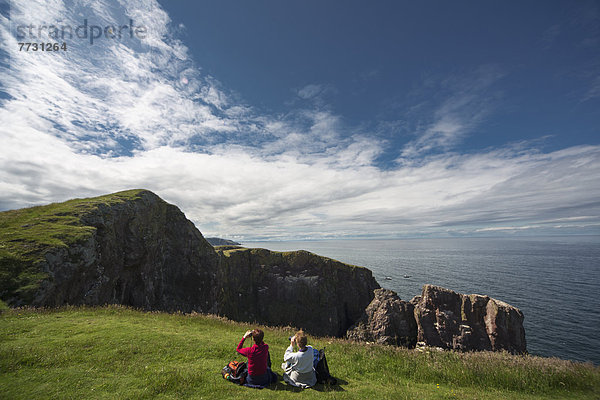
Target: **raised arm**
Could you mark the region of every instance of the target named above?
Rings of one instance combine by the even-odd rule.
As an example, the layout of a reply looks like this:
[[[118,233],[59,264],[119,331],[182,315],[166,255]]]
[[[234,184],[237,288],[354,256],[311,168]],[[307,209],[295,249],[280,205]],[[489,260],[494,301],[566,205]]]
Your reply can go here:
[[[248,356],[250,352],[250,348],[244,348],[243,345],[246,338],[251,335],[252,331],[247,331],[242,338],[238,345],[236,350],[237,350],[238,353],[247,357],[249,357]]]
[[[295,361],[295,354],[293,351],[293,347],[290,343],[290,345],[286,350],[284,354],[284,361],[286,362],[290,362]]]

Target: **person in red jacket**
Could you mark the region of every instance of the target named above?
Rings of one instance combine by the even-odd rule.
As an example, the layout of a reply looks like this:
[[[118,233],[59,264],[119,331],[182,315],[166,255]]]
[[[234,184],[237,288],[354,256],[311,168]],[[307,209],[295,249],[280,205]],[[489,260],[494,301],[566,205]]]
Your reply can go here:
[[[263,341],[264,337],[264,332],[259,329],[248,330],[243,336],[237,347],[237,352],[242,355],[248,357],[248,375],[246,381],[246,385],[257,386],[266,386],[277,380],[277,376],[270,370],[270,363],[269,346]],[[243,348],[245,339],[251,335],[255,343],[251,347]]]

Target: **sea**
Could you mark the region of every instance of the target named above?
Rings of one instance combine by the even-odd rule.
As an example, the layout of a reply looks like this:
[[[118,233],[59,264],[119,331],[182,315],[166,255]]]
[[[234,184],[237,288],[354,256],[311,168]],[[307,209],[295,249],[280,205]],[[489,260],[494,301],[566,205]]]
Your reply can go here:
[[[465,238],[423,239],[289,241],[243,242],[243,246],[264,248],[277,251],[305,250],[344,262],[369,268],[381,286],[397,292],[400,298],[407,301],[420,294],[423,284],[434,284],[465,294],[484,294],[517,307],[525,314],[524,323],[528,353],[535,355],[588,362],[600,365],[600,236]]]

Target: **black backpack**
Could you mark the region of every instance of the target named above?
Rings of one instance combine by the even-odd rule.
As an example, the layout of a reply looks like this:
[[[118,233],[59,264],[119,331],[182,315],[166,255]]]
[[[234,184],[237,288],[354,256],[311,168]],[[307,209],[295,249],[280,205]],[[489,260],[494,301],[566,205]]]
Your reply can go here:
[[[317,350],[315,348],[315,360],[316,364],[314,368],[316,373],[317,383],[326,383],[332,385],[337,384],[337,379],[330,375],[330,374],[325,354],[325,349]]]
[[[247,374],[247,363],[245,362],[234,361],[230,361],[221,371],[223,378],[234,383],[242,385],[245,382]]]

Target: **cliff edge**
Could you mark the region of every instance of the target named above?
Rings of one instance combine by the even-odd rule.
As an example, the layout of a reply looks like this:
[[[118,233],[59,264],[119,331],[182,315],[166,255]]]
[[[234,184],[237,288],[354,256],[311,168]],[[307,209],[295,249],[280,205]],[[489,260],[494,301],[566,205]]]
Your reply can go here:
[[[274,325],[292,325],[319,336],[346,336],[353,339],[402,346],[413,347],[417,341],[442,348],[464,350],[505,350],[515,353],[527,352],[521,311],[503,302],[480,295],[463,295],[437,286],[425,285],[422,294],[409,302],[401,301],[393,291],[381,289],[369,269],[344,263],[304,251],[283,252],[228,246],[214,248],[176,206],[169,204],[148,190],[130,190],[109,195],[0,213],[0,299],[10,306],[41,306],[121,304],[149,310],[213,313],[236,320]]]
[[[57,306],[68,304],[123,304],[145,309],[193,311],[209,309],[215,294],[215,288],[205,283],[214,281],[218,264],[218,256],[195,227],[176,206],[167,203],[148,190],[131,190],[89,199],[76,199],[61,203],[0,213],[0,269],[2,276],[0,287],[0,297],[10,305]]]
[[[295,325],[317,335],[342,336],[373,298],[373,290],[379,286],[368,269],[349,265],[303,251],[282,253],[259,249],[215,250],[177,207],[167,203],[148,190],[130,190],[109,195],[0,213],[0,298],[12,307],[25,305],[40,306],[121,304],[151,310],[216,313],[232,319],[276,325]]]
[[[275,252],[263,249],[227,248],[218,252],[221,256],[218,279],[221,288],[218,295],[216,307],[220,313],[238,321],[258,322],[285,326],[292,325],[306,330],[316,335],[342,336],[346,331],[361,315],[373,298],[373,290],[379,287],[370,270],[366,268],[346,264],[305,251],[283,252]]]

